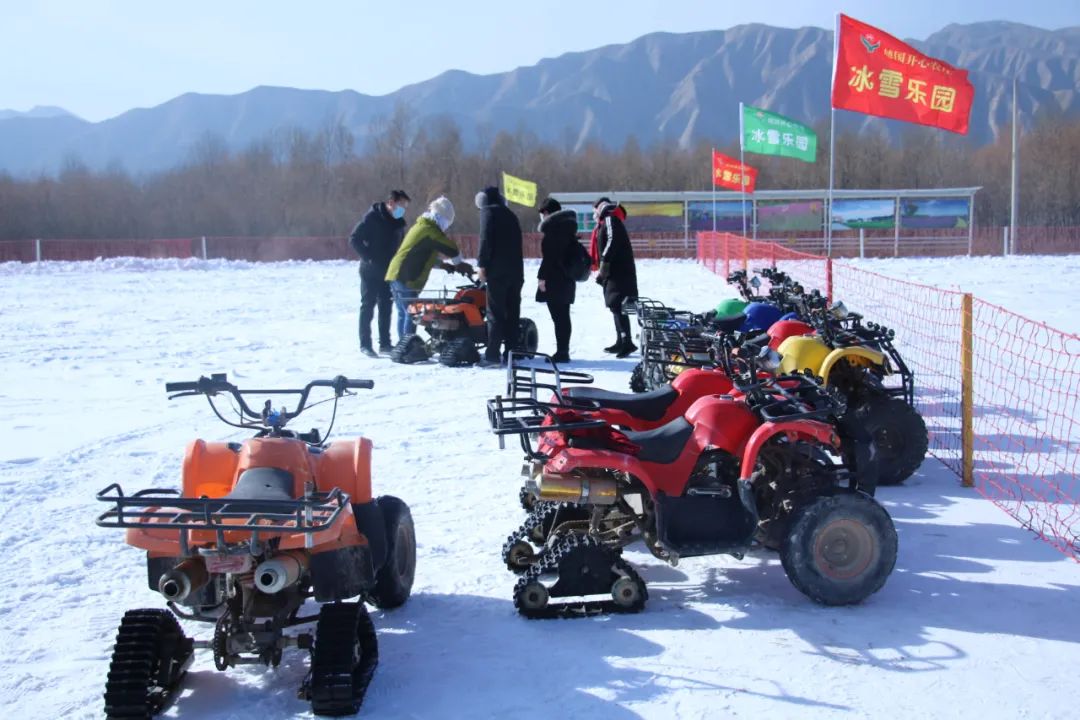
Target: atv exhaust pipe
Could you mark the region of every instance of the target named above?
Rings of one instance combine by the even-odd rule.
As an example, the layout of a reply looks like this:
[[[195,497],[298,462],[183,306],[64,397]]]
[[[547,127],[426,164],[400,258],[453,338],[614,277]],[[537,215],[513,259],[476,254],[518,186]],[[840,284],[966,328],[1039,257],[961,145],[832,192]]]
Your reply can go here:
[[[265,594],[275,594],[299,581],[308,566],[308,553],[300,551],[287,551],[261,563],[255,569],[254,578],[256,588]]]
[[[193,595],[203,588],[209,580],[209,575],[202,559],[198,557],[193,557],[185,560],[160,577],[158,585],[158,590],[167,600],[183,604]]]
[[[610,505],[615,503],[617,499],[616,482],[612,479],[544,472],[540,479],[537,495],[540,501],[563,502],[587,505]]]

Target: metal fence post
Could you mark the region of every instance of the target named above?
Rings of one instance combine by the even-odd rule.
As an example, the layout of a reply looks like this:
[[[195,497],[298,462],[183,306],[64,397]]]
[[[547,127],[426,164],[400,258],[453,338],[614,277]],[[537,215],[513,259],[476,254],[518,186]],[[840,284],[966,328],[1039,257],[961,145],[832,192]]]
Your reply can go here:
[[[749,250],[748,246],[749,242],[746,237],[742,237],[742,269],[748,273],[749,259]]]
[[[203,260],[207,260],[208,258],[207,244],[207,240],[206,236],[201,236],[201,251]]]
[[[826,296],[828,304],[832,304],[833,298],[833,262],[831,256],[826,259]]]
[[[859,229],[859,251],[860,259],[865,259],[865,229],[861,227]]]
[[[40,263],[42,260],[42,242],[40,238],[36,238],[35,241],[35,254],[36,262]]]
[[[965,292],[962,299],[961,336],[961,375],[962,385],[961,389],[962,453],[962,486],[973,487],[974,451],[973,403],[973,295]]]
[[[1003,256],[1008,256],[1009,252],[1009,226],[1002,227],[1003,233]]]

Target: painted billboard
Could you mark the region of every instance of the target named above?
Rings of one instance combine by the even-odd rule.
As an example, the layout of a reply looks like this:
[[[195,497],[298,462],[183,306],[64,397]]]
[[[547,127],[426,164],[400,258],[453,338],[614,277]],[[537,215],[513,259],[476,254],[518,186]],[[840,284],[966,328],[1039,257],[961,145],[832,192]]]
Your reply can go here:
[[[666,203],[638,203],[628,202],[622,204],[628,213],[625,224],[629,233],[640,232],[663,232],[682,233],[684,229],[684,206],[682,202]]]
[[[946,198],[910,199],[900,198],[900,224],[903,229],[937,229],[968,228],[970,212],[970,198]]]
[[[741,233],[743,229],[743,211],[744,205],[742,201],[719,201],[715,203],[716,213],[716,231],[731,232]],[[713,230],[713,210],[714,204],[710,201],[691,201],[688,208],[690,232]],[[745,206],[747,220],[746,225],[748,231],[752,223],[752,202],[748,199]]]
[[[803,232],[822,232],[824,218],[823,201],[818,200],[810,201],[758,201],[757,206],[758,233]]]
[[[891,199],[838,199],[833,201],[832,220],[832,227],[834,231],[869,229],[892,229],[895,224],[895,202]]]

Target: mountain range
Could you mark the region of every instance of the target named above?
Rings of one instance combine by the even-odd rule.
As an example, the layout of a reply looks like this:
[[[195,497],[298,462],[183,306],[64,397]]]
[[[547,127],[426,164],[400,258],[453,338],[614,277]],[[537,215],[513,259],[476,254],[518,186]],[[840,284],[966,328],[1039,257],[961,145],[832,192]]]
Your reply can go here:
[[[467,145],[476,144],[480,128],[491,131],[527,128],[546,141],[579,147],[594,141],[617,148],[633,135],[643,146],[669,141],[687,147],[703,139],[722,145],[738,140],[738,101],[773,110],[810,124],[822,121],[828,114],[833,32],[813,27],[789,29],[753,24],[718,31],[649,34],[629,43],[567,54],[503,73],[479,76],[455,69],[383,96],[262,86],[236,95],[184,94],[152,108],[134,109],[94,124],[58,108],[36,108],[27,113],[0,112],[0,171],[23,177],[57,172],[69,158],[78,158],[90,168],[120,167],[137,175],[159,171],[186,161],[195,145],[209,134],[221,139],[229,149],[240,150],[282,128],[317,129],[339,121],[354,134],[361,148],[375,122],[403,103],[417,122],[444,115],[457,122]],[[922,41],[907,40],[921,51],[968,70],[976,89],[969,141],[980,145],[994,141],[1010,123],[1013,76],[1019,79],[1020,122],[1028,127],[1041,112],[1080,116],[1080,27],[1046,30],[1014,23],[951,24]],[[876,130],[896,139],[905,125],[866,116],[838,113],[839,129]]]

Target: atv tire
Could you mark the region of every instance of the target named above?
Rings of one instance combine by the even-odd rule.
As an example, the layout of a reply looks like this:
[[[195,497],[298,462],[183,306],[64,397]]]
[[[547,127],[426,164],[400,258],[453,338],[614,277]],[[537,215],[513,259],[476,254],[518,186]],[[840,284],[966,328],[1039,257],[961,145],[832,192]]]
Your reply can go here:
[[[915,409],[899,398],[885,397],[874,397],[854,408],[855,418],[862,427],[871,434],[874,440],[878,470],[877,485],[884,486],[900,484],[914,473],[922,464],[928,451],[928,434],[924,420]]]
[[[521,318],[519,321],[519,330],[518,347],[527,352],[532,353],[536,352],[539,345],[538,329],[534,321],[528,318]]]
[[[466,337],[456,337],[446,342],[439,354],[439,361],[442,365],[450,367],[459,367],[470,366],[479,361],[480,357],[476,347],[472,340]]]
[[[193,639],[187,638],[172,612],[162,609],[145,609],[126,611],[119,627],[108,674],[104,696],[106,717],[112,719],[151,718],[169,703],[185,674],[193,656]]]
[[[375,501],[382,515],[387,534],[387,554],[385,564],[376,571],[376,585],[370,595],[371,602],[380,609],[391,609],[403,605],[409,598],[415,575],[416,559],[416,542],[414,525],[409,508],[403,501],[393,496],[382,496]]]
[[[886,510],[870,496],[856,492],[821,497],[795,511],[791,517],[780,551],[782,565],[789,579],[798,590],[820,604],[834,606],[860,603],[883,586],[895,565],[898,541],[894,525]]]
[[[426,361],[430,358],[425,344],[421,338],[415,334],[410,334],[400,340],[396,346],[392,349],[390,356],[391,360],[396,363],[407,364],[413,364]]]
[[[644,361],[640,361],[634,368],[631,375],[629,386],[632,392],[637,393],[643,393],[647,391],[645,380],[645,370]]]

